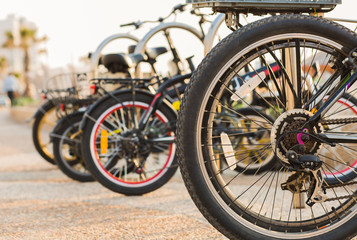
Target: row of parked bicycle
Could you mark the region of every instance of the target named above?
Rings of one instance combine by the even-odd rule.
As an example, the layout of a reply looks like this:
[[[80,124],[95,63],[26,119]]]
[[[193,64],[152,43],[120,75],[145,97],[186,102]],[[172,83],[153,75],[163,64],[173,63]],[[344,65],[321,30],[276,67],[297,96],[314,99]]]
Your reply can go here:
[[[185,183],[194,202],[210,223],[229,238],[242,239],[348,239],[356,234],[357,213],[356,202],[357,150],[356,143],[357,103],[355,82],[357,78],[357,37],[353,32],[331,21],[301,13],[313,14],[317,11],[330,11],[336,6],[336,0],[303,1],[299,0],[220,1],[192,0],[194,6],[207,6],[225,14],[218,15],[206,32],[201,25],[207,22],[207,16],[196,9],[190,12],[199,18],[199,30],[178,22],[165,22],[166,18],[159,18],[157,27],[150,30],[140,41],[130,34],[116,34],[105,39],[91,56],[92,70],[89,74],[74,74],[63,77],[76,85],[70,88],[48,88],[46,92],[47,100],[35,115],[33,138],[36,148],[46,160],[57,165],[65,174],[78,181],[90,181],[94,179],[113,191],[129,195],[140,195],[161,187],[174,175],[179,165]],[[191,57],[183,61],[173,43],[171,29],[180,28],[191,33],[203,43],[206,56],[196,70]],[[137,42],[126,54],[101,54],[102,50],[110,41],[126,37]],[[170,62],[174,69],[167,76],[156,70],[156,61],[168,51],[174,58]],[[242,27],[239,13],[272,14],[277,16],[262,19]],[[148,49],[148,41],[161,31],[169,46]],[[231,29],[235,31],[210,50],[217,41],[218,30],[223,22]],[[150,65],[152,76],[143,79],[140,66],[143,62]],[[84,96],[79,93],[84,89],[79,87],[84,82],[90,82],[92,94]],[[169,16],[185,11],[185,5],[177,5]],[[124,24],[139,28],[143,22]],[[47,122],[54,123],[47,132],[45,126]],[[101,75],[102,69],[115,75]],[[48,121],[52,112],[55,121]]]
[[[90,56],[92,65],[90,73],[78,73],[59,75],[47,81],[43,94],[45,101],[34,116],[33,133],[33,141],[37,150],[44,159],[57,166],[70,178],[83,182],[96,180],[113,191],[129,195],[140,195],[155,190],[167,182],[175,173],[178,167],[176,156],[175,136],[177,113],[181,98],[194,67],[192,57],[182,60],[171,36],[171,31],[177,29],[188,32],[206,46],[205,51],[211,48],[224,19],[223,15],[219,15],[212,23],[207,20],[208,16],[195,9],[190,13],[198,18],[200,29],[178,22],[165,22],[170,16],[186,11],[187,5],[176,5],[168,16],[155,21],[135,22],[120,26],[134,26],[136,30],[146,23],[158,23],[158,25],[149,31],[140,41],[130,33],[115,34],[106,38]],[[171,53],[171,62],[174,66],[174,71],[167,75],[158,73],[155,65],[159,56]],[[125,49],[117,49],[124,53],[116,53],[102,54],[103,50],[109,43],[122,39],[133,40],[136,44]],[[162,32],[168,45],[148,49],[148,42]],[[148,78],[141,78],[140,67],[142,63],[149,64],[152,76]],[[202,25],[208,22],[211,26],[206,34]],[[91,94],[85,94],[90,88]]]

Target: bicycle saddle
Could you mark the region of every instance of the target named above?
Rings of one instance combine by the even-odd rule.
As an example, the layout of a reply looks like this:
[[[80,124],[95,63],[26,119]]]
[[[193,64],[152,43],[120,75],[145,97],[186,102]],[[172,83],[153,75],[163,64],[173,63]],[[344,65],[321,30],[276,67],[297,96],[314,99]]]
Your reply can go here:
[[[145,61],[149,61],[149,62],[154,60],[160,55],[167,52],[167,49],[164,47],[158,47],[154,48],[150,48],[146,50],[146,55],[140,54],[134,54],[116,53],[104,55],[101,57],[100,61],[109,71],[113,73],[122,72],[127,72],[129,68],[133,68],[134,67],[139,63]]]
[[[111,54],[107,54],[102,56],[101,59],[102,64],[111,72],[113,73],[122,72],[127,72],[129,68],[133,68],[134,67],[139,63],[147,60],[145,55],[139,54],[132,54],[118,53],[115,53]]]
[[[130,54],[134,53],[136,46],[137,45],[130,45],[128,48],[128,53]]]
[[[145,52],[149,59],[155,59],[160,55],[166,53],[168,51],[166,47],[156,47],[154,48],[150,48],[145,51],[147,52]],[[128,52],[129,54],[134,53],[136,46],[137,45],[130,45],[128,48]]]
[[[157,47],[153,48],[150,48],[146,50],[146,53],[149,59],[155,59],[160,55],[166,53],[167,51],[166,47]]]

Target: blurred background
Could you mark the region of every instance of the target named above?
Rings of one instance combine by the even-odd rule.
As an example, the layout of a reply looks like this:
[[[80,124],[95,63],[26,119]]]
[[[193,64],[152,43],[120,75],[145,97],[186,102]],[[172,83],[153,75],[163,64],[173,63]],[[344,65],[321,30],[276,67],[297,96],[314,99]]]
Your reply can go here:
[[[57,74],[68,72],[84,72],[89,71],[89,61],[88,54],[95,51],[98,45],[107,37],[116,33],[131,33],[140,39],[146,33],[157,24],[147,24],[137,30],[133,27],[119,27],[120,24],[141,20],[156,20],[160,17],[166,17],[175,5],[186,2],[181,0],[132,0],[128,1],[108,0],[78,0],[74,1],[66,0],[54,0],[50,1],[42,0],[14,0],[8,2],[1,7],[0,14],[0,87],[3,83],[3,79],[12,71],[19,79],[20,85],[19,94],[27,96],[32,99],[37,99],[42,88],[45,80]],[[193,61],[196,67],[203,57],[203,48],[201,43],[187,33],[178,31],[172,35],[177,49],[183,49],[181,53],[182,58],[194,56]],[[324,16],[348,19],[354,19],[354,10],[357,6],[357,2],[353,0],[343,0],[343,4]],[[170,18],[169,21],[177,21],[186,23],[199,29],[198,18],[187,11]],[[132,43],[112,41],[103,52],[120,52]],[[158,59],[158,68],[161,73],[167,70],[167,60],[163,55],[161,63]],[[248,15],[241,20],[242,25],[254,21],[259,17]],[[158,38],[150,41],[149,47],[160,46],[162,40]],[[231,32],[222,23],[221,38]],[[356,24],[343,24],[355,31]],[[211,13],[211,9],[202,9],[206,13]],[[217,15],[208,16],[212,21]],[[209,29],[209,23],[204,26],[205,30]]]

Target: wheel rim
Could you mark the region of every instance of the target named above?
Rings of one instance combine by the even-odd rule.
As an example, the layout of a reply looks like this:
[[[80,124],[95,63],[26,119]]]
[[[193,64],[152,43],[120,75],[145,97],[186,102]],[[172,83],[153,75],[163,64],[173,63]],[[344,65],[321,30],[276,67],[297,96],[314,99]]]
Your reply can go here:
[[[52,150],[52,142],[49,137],[50,133],[55,126],[56,124],[57,118],[55,115],[55,108],[53,107],[48,111],[46,112],[40,121],[39,126],[37,132],[37,136],[38,142],[44,154],[48,156],[50,159],[54,159],[53,153]]]
[[[340,45],[327,39],[317,36],[312,37],[306,34],[284,34],[265,39],[248,47],[232,58],[217,74],[209,87],[200,109],[196,128],[198,133],[196,137],[196,146],[200,167],[211,193],[219,204],[234,218],[248,227],[267,236],[285,238],[287,232],[290,238],[312,237],[336,228],[351,218],[354,214],[345,214],[344,210],[349,209],[355,211],[354,200],[344,199],[341,204],[334,202],[342,220],[336,221],[335,214],[326,209],[332,209],[330,205],[319,204],[322,211],[316,211],[316,206],[305,210],[292,207],[292,202],[283,202],[290,193],[289,199],[293,199],[293,194],[279,189],[278,179],[287,179],[290,174],[283,166],[277,171],[270,170],[259,175],[249,176],[239,173],[229,173],[229,167],[223,170],[216,165],[215,156],[219,155],[227,155],[222,149],[219,153],[211,147],[219,136],[213,134],[215,114],[219,108],[223,106],[221,102],[224,96],[224,89],[231,94],[236,90],[228,90],[234,75],[240,75],[239,71],[248,63],[257,76],[260,72],[252,66],[253,60],[267,54],[261,46],[268,45],[274,52],[285,46],[290,46],[296,48],[296,44],[290,44],[297,39],[303,39],[305,48],[315,46],[316,51],[326,52],[330,55],[342,54]],[[276,106],[282,105],[277,96],[272,90],[269,96],[274,98]],[[245,99],[240,99],[247,106],[253,108],[247,96]],[[284,109],[272,109],[276,115],[280,115]],[[279,205],[275,200],[277,196],[276,192],[279,192],[280,201]],[[349,194],[353,194],[356,188],[345,191]],[[325,166],[325,172],[335,173],[330,169]],[[256,194],[249,197],[247,192],[255,192]],[[274,202],[274,204],[267,208],[267,202]],[[264,186],[268,189],[265,193],[261,192]],[[256,55],[251,52],[252,49],[257,50]],[[288,212],[281,210],[287,206]],[[264,59],[266,66],[269,59]],[[269,232],[265,229],[275,230]],[[222,141],[222,146],[227,143]],[[224,177],[223,172],[228,172]],[[253,183],[249,187],[248,182]],[[262,149],[261,154],[266,150]],[[341,195],[340,192],[334,195]],[[280,180],[280,184],[285,181]]]
[[[123,102],[125,103],[115,105],[108,109],[102,114],[98,118],[91,134],[91,153],[93,161],[103,177],[116,184],[121,186],[125,186],[133,188],[138,187],[143,187],[151,184],[161,178],[168,170],[172,165],[175,155],[176,147],[174,143],[157,145],[149,150],[150,152],[146,159],[141,173],[137,170],[138,164],[142,162],[141,155],[137,154],[131,161],[127,161],[124,156],[117,157],[118,153],[123,147],[121,142],[114,138],[118,136],[124,136],[129,133],[133,126],[127,126],[123,127],[118,124],[111,125],[112,129],[110,129],[104,124],[108,123],[108,119],[127,117],[130,111],[125,112],[123,106],[127,109],[131,109],[133,106],[132,102]],[[149,121],[149,126],[158,129],[160,137],[170,136],[174,135],[169,125],[169,121],[162,112],[157,110],[155,113],[155,118],[151,117]],[[136,120],[140,119],[144,111],[148,109],[149,105],[142,102],[136,101],[135,106]],[[104,129],[107,131],[106,141],[113,142],[112,146],[104,144],[99,144],[97,141],[102,138],[103,132],[100,131]],[[107,163],[111,159],[117,158],[114,163]],[[103,147],[109,147],[104,154],[102,151]]]
[[[82,158],[78,152],[79,148],[78,142],[80,138],[77,132],[79,128],[80,122],[75,122],[77,123],[72,124],[70,128],[66,129],[66,131],[65,131],[60,139],[59,147],[61,160],[64,165],[66,165],[66,168],[76,174],[79,174],[85,176],[91,176],[87,168],[84,164],[84,162]],[[76,136],[73,138],[74,134]]]

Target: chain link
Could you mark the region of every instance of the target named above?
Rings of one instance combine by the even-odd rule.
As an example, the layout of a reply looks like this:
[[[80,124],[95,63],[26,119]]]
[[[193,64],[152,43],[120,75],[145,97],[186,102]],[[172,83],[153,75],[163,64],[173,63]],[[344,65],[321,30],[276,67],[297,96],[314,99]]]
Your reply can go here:
[[[357,197],[357,196],[356,192],[355,194],[342,196],[333,198],[328,198],[323,202],[333,201],[340,200],[348,198]]]
[[[357,117],[353,117],[355,118],[348,118],[334,119],[330,119],[321,121],[320,123],[324,125],[342,124],[357,123]]]
[[[323,187],[326,189],[341,187],[357,184],[357,181],[350,181],[352,182],[344,183],[337,184],[325,186]],[[357,193],[355,193],[351,195],[347,195],[333,198],[329,198],[325,200],[325,202],[328,201],[332,201],[345,199],[346,198],[357,197]]]

